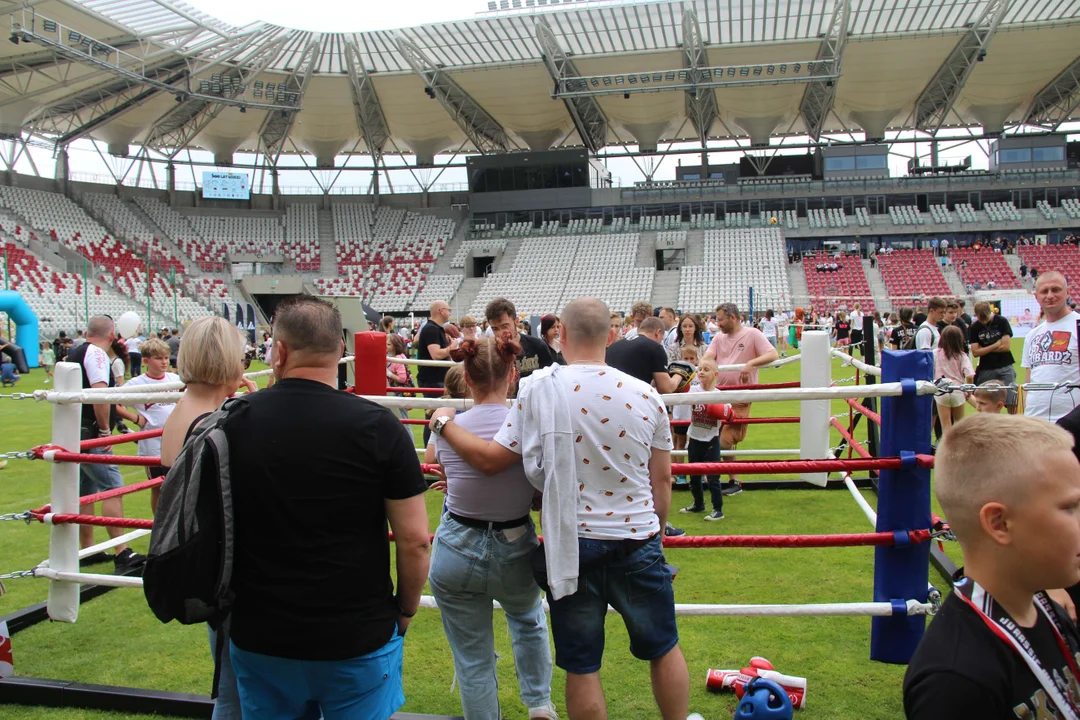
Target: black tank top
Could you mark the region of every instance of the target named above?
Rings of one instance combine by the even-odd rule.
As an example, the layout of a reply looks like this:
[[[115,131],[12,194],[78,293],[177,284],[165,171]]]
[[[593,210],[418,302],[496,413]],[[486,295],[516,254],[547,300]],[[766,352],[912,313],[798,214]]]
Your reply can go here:
[[[198,416],[193,420],[188,429],[185,436],[184,445],[186,443],[202,420],[209,416],[212,413],[204,413]]]

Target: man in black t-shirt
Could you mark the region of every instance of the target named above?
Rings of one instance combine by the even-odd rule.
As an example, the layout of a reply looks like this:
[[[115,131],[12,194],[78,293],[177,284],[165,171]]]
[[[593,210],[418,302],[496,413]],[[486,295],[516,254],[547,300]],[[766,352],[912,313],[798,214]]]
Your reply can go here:
[[[966,308],[966,301],[963,299],[959,299],[958,302],[960,310],[959,317],[970,327],[973,323],[972,316],[967,313]]]
[[[541,339],[519,331],[517,327],[517,313],[514,304],[506,298],[495,298],[485,307],[485,316],[494,335],[508,340],[516,335],[522,350],[517,359],[517,367],[519,378],[527,377],[537,370],[554,364],[554,358],[546,343]]]
[[[450,320],[450,306],[445,301],[439,300],[430,305],[430,318],[419,331],[417,343],[419,360],[449,360],[450,350],[454,347],[448,339],[443,326]],[[443,388],[447,367],[436,367],[420,366],[417,372],[418,387]]]
[[[974,306],[977,321],[969,328],[969,340],[972,353],[979,360],[974,383],[979,384],[992,380],[998,380],[1004,385],[1013,385],[1016,379],[1014,360],[1011,350],[1012,329],[1007,319],[992,312],[989,302],[981,301]],[[1016,389],[1009,389],[1006,404],[1009,414],[1016,414],[1018,406]]]
[[[429,564],[428,521],[423,494],[427,487],[413,445],[412,435],[389,409],[336,389],[338,361],[343,349],[340,313],[331,303],[306,295],[284,300],[276,309],[273,326],[276,385],[250,396],[246,408],[227,422],[235,523],[235,556],[230,650],[244,716],[262,717],[269,707],[282,717],[301,717],[309,704],[319,704],[327,717],[336,709],[350,707],[350,717],[389,718],[402,704],[402,637],[418,607]],[[391,573],[388,523],[396,544],[396,587]]]
[[[964,574],[931,622],[908,667],[903,686],[903,701],[907,719],[974,718],[981,720],[1076,718],[1078,697],[1074,693],[1080,674],[1075,657],[1080,649],[1080,634],[1061,608],[1044,594],[1043,589],[1074,586],[1080,579],[1080,532],[1075,509],[1080,500],[1080,465],[1072,452],[1073,438],[1063,430],[1035,417],[977,413],[958,422],[943,438],[936,453],[934,491],[963,552]]]
[[[899,309],[900,324],[892,330],[889,340],[893,350],[908,350],[915,349],[915,338],[918,326],[911,321],[914,313],[913,308],[907,307]]]
[[[663,349],[662,341],[665,330],[663,323],[657,317],[650,317],[643,320],[635,337],[617,341],[606,349],[606,363],[648,384],[654,384],[659,392],[663,394],[676,392],[681,378],[667,373],[668,361],[667,352]]]
[[[965,350],[969,348],[969,324],[964,321],[960,316],[960,304],[954,300],[946,300],[946,311],[944,317],[937,324],[937,328],[940,333],[946,327],[950,325],[954,325],[961,329],[964,339]]]

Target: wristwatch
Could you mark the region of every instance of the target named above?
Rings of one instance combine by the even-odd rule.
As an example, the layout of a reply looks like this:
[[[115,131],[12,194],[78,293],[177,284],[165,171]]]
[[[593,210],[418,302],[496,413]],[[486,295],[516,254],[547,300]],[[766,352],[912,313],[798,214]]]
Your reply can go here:
[[[429,428],[432,433],[436,435],[441,435],[442,430],[446,423],[452,421],[452,417],[444,415],[432,419],[429,425]]]

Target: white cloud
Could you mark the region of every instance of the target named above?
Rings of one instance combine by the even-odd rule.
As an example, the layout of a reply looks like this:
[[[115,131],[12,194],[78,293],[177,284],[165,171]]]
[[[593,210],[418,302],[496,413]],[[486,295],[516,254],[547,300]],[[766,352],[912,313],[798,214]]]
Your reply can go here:
[[[486,0],[408,0],[404,3],[363,0],[356,2],[345,2],[341,0],[309,0],[301,4],[288,0],[185,0],[188,4],[214,17],[237,26],[243,26],[260,20],[291,28],[323,32],[353,32],[394,29],[437,22],[469,18],[486,9]]]

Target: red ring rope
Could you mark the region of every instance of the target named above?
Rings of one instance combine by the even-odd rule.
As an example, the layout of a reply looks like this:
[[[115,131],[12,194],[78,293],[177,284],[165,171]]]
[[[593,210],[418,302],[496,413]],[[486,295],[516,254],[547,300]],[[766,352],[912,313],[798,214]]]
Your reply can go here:
[[[50,520],[53,525],[70,524],[86,525],[90,526],[138,529],[153,529],[153,520],[130,518],[103,517],[90,515],[74,514],[56,514],[51,516]],[[32,514],[33,519],[45,523],[45,515]]]
[[[160,477],[121,487],[102,492],[81,497],[79,501],[80,506],[86,505],[148,489],[156,488],[163,483],[164,478]],[[46,505],[33,511],[30,511],[34,514],[44,514],[51,511],[51,504]]]
[[[861,443],[854,439],[851,433],[840,424],[838,420],[834,418],[830,418],[830,422],[833,427],[837,429],[842,438],[848,443],[848,447],[853,450],[865,459],[870,459],[874,457]]]
[[[795,424],[800,422],[802,418],[796,417],[764,417],[760,418],[733,418],[722,423],[725,424],[738,425],[761,424]],[[669,423],[673,426],[685,426],[690,425],[692,421],[678,420],[674,420]]]
[[[790,382],[770,383],[748,384],[722,385],[715,387],[714,390],[719,391],[739,390],[778,389],[797,388],[801,387],[801,381],[788,381]]]
[[[160,456],[118,456],[110,454],[75,453],[58,450],[52,456],[52,462],[69,462],[85,464],[94,464],[128,466],[139,466],[152,467],[161,465]],[[42,450],[41,458],[44,458],[44,453],[52,449],[47,447]],[[35,447],[35,451],[40,449]]]
[[[894,532],[876,532],[871,533],[811,535],[735,536],[696,536],[664,537],[664,547],[687,548],[811,548],[881,546],[895,546],[898,540]],[[139,529],[152,529],[153,520],[133,518],[118,518],[76,514],[55,514],[49,519],[53,525],[69,524]],[[931,538],[931,532],[925,529],[905,531],[910,543],[921,543]],[[33,514],[34,519],[45,523],[45,514]],[[435,536],[429,535],[429,542]],[[393,533],[388,536],[393,541]]]
[[[441,395],[445,394],[446,390],[442,388],[426,388],[406,386],[387,386],[384,391],[388,394],[396,393],[413,394],[418,394]]]
[[[880,426],[882,421],[880,414],[873,412],[861,404],[856,400],[852,398],[844,398],[851,408],[860,413],[869,420],[873,421]]]
[[[80,449],[85,450],[92,449],[148,439],[160,437],[164,430],[160,428],[158,429],[115,435],[106,437],[80,441]]]
[[[900,458],[873,458],[869,459],[837,460],[745,461],[734,461],[714,463],[672,463],[671,468],[672,474],[718,475],[723,474],[783,474],[817,472],[846,472],[858,470],[895,470],[904,468],[904,461]],[[930,455],[916,455],[917,466],[933,468],[934,458]]]
[[[665,537],[663,543],[665,547],[686,548],[710,548],[731,547],[754,548],[813,548],[836,547],[881,546],[895,546],[897,538],[895,532],[875,532],[869,533],[812,535],[756,535],[734,536],[693,536]],[[899,531],[905,533],[911,543],[919,543],[931,539],[931,531],[927,529]],[[393,533],[389,533],[389,540],[394,541]],[[429,541],[434,540],[434,535],[429,535]],[[543,536],[538,538],[543,543]]]

